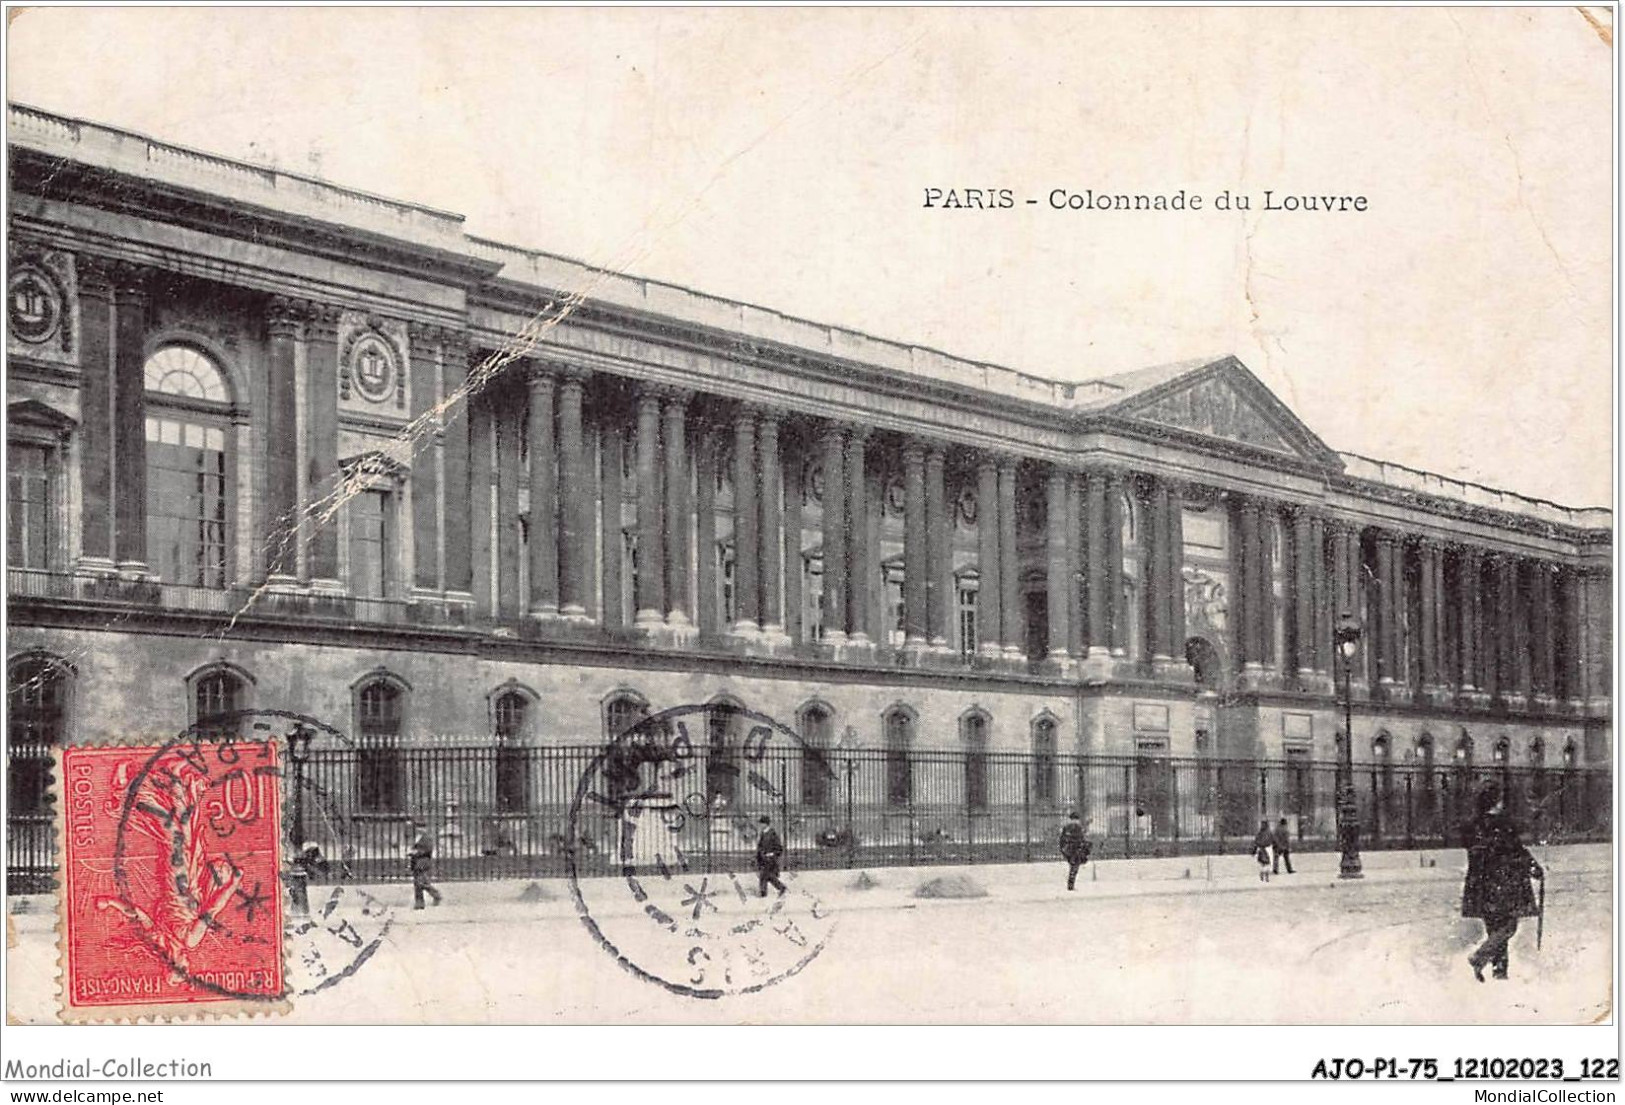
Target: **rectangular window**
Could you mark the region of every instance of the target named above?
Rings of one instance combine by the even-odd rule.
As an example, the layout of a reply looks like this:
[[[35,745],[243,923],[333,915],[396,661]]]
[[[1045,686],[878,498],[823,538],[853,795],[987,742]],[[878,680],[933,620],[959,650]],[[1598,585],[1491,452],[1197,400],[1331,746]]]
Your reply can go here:
[[[359,493],[349,502],[350,542],[350,590],[356,597],[384,598],[389,596],[392,581],[390,570],[390,492],[367,489]]]
[[[901,647],[905,640],[904,605],[904,572],[900,565],[883,566],[883,579],[887,608],[891,615],[889,630],[889,641],[895,647]]]
[[[978,645],[977,600],[978,592],[974,586],[967,586],[962,584],[958,591],[958,625],[960,653],[967,658],[976,652]]]
[[[148,555],[159,577],[166,582],[213,588],[226,587],[227,511],[226,466],[223,430],[165,419],[147,418],[147,511]]]
[[[823,588],[822,561],[820,557],[806,557],[803,563],[803,621],[807,641],[822,641],[824,634],[822,597]]]
[[[8,564],[16,567],[41,569],[51,567],[51,555],[54,538],[52,531],[51,487],[48,450],[43,446],[21,443],[8,443]]]
[[[720,623],[724,628],[731,627],[738,617],[737,599],[735,581],[735,560],[733,550],[727,545],[719,544],[716,551],[717,569],[717,577],[719,581],[719,611]]]
[[[623,624],[632,625],[636,615],[636,597],[639,568],[636,533],[629,529],[622,529],[622,601]]]

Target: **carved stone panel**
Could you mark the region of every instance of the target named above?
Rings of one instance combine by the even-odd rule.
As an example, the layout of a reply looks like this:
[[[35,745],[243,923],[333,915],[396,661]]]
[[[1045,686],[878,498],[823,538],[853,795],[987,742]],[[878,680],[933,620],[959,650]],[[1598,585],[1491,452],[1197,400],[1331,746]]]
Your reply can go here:
[[[7,284],[7,350],[9,354],[71,366],[77,365],[78,305],[73,255],[57,250],[48,250],[26,242],[13,242],[10,251],[10,273]]]
[[[340,320],[337,381],[340,409],[380,417],[406,419],[410,408],[409,340],[405,323],[355,311],[345,311]]]

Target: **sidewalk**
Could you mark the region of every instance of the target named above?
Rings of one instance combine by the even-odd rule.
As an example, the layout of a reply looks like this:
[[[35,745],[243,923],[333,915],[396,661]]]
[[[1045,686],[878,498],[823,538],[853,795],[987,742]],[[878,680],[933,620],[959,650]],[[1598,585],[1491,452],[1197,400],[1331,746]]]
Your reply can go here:
[[[1402,883],[1461,882],[1467,860],[1463,849],[1365,852],[1362,880],[1340,880],[1338,853],[1308,853],[1292,857],[1297,874],[1272,876],[1270,883],[1260,881],[1256,861],[1245,855],[1151,858],[1090,862],[1079,873],[1076,893],[1065,891],[1065,865],[1059,859],[1045,863],[794,871],[784,873],[792,889],[812,893],[833,911],[955,908],[964,906],[1235,893],[1282,893],[1335,886],[1357,895],[1366,886]],[[398,925],[564,920],[576,917],[576,907],[566,879],[440,883],[445,905],[413,911],[410,882],[358,887],[394,908]],[[1533,852],[1554,874],[1611,871],[1611,844],[1536,846]],[[56,920],[53,894],[13,899],[15,932],[50,929]],[[594,912],[607,915],[640,913],[642,908],[629,893],[615,893],[623,878],[595,879]],[[946,876],[962,876],[987,893],[977,898],[916,898],[920,886]],[[754,885],[754,873],[748,866],[735,872],[746,885]],[[874,885],[864,889],[855,884],[864,870]],[[697,883],[704,875],[674,875]],[[320,902],[321,889],[312,887],[312,902]]]

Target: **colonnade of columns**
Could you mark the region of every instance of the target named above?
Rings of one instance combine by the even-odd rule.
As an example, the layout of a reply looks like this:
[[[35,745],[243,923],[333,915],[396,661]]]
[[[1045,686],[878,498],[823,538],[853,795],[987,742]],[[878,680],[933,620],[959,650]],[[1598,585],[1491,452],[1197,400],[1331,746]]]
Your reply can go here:
[[[592,417],[590,371],[565,361],[523,361],[523,409],[471,405],[462,424],[437,425],[431,464],[417,458],[410,480],[413,589],[467,601],[488,593],[490,614],[621,622],[620,464],[599,466],[588,435],[593,422],[606,455],[631,434],[636,486],[634,625],[799,641],[809,637],[800,597],[805,462],[819,467],[822,640],[833,645],[877,644],[894,628],[874,601],[880,561],[870,484],[875,449],[896,456],[903,486],[901,636],[904,649],[943,652],[956,646],[956,481],[974,488],[977,652],[991,660],[1028,656],[1026,586],[1036,572],[1045,591],[1043,657],[1056,662],[1119,659],[1182,668],[1187,635],[1183,519],[1187,488],[1174,478],[1087,464],[1076,468],[924,440],[879,438],[853,423],[801,419],[751,404],[699,404],[691,392],[666,385],[636,384],[631,419]],[[1582,695],[1583,577],[1575,565],[1357,523],[1323,509],[1226,492],[1230,552],[1226,647],[1238,675],[1276,673],[1316,687],[1334,673],[1333,622],[1343,610],[1359,615],[1365,632],[1355,677],[1393,697],[1485,696],[1517,705]],[[340,558],[334,512],[319,510],[338,482],[337,306],[273,296],[266,310],[265,459],[255,578],[339,586]],[[148,274],[141,267],[84,256],[78,268],[83,358],[109,371],[84,373],[81,434],[82,562],[140,575],[146,563],[144,377]],[[413,323],[410,361],[414,417],[461,388],[472,363],[462,332]],[[715,478],[720,451],[732,454],[734,608],[732,625],[716,625]],[[492,513],[518,518],[521,437],[528,488],[524,594],[519,594],[519,528],[506,526],[483,551],[472,535],[489,531]],[[1018,528],[1017,502],[1042,502],[1045,523],[1037,536]],[[1132,550],[1123,547],[1126,500],[1141,519]],[[1280,565],[1270,534],[1278,525]]]

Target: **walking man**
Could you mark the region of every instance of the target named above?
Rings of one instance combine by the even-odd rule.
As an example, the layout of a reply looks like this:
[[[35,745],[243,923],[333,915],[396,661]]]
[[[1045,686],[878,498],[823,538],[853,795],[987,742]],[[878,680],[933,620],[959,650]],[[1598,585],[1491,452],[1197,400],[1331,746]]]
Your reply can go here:
[[[1476,979],[1482,983],[1484,965],[1491,965],[1495,979],[1508,979],[1509,961],[1508,946],[1517,929],[1519,918],[1538,915],[1530,880],[1544,877],[1543,869],[1521,841],[1520,829],[1505,809],[1499,791],[1491,785],[1478,795],[1476,816],[1467,831],[1468,866],[1463,889],[1462,916],[1483,919],[1487,938],[1468,958]]]
[[[1295,874],[1291,861],[1291,839],[1287,819],[1283,816],[1279,821],[1272,837],[1273,851],[1273,860],[1272,873],[1279,874],[1281,862],[1285,862],[1287,874]]]
[[[414,910],[425,909],[425,893],[431,897],[435,906],[441,905],[442,895],[431,883],[433,844],[426,826],[418,823],[416,838],[409,851],[409,868],[412,876],[414,893]]]
[[[759,820],[762,827],[756,846],[756,862],[758,871],[760,896],[766,897],[768,885],[776,886],[781,897],[788,890],[780,879],[780,861],[785,849],[781,837],[772,826],[770,818],[764,814]]]
[[[1075,882],[1079,867],[1088,861],[1091,850],[1091,845],[1087,838],[1078,813],[1074,811],[1069,814],[1068,821],[1061,827],[1059,843],[1061,853],[1068,865],[1067,889],[1071,891],[1075,890]]]

